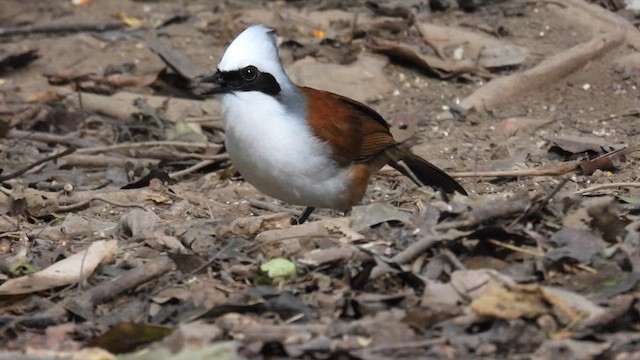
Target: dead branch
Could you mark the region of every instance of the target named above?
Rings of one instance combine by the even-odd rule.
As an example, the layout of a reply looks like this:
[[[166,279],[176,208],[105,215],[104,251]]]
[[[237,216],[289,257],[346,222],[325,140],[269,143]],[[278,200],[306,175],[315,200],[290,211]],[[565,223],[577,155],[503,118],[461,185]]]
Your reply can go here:
[[[615,182],[617,183],[599,184],[576,191],[575,194],[579,194],[581,195],[601,190],[611,189],[624,188],[636,188],[640,187],[640,182]]]
[[[578,170],[579,162],[574,162],[564,163],[554,167],[548,168],[538,168],[517,170],[499,171],[482,171],[460,172],[448,172],[449,175],[455,178],[484,177],[518,177],[527,176],[531,177],[542,176],[557,176],[566,174]]]
[[[76,148],[68,148],[62,152],[48,156],[39,160],[35,161],[35,162],[24,167],[10,174],[4,175],[0,175],[0,182],[8,180],[19,176],[23,174],[29,170],[39,165],[47,162],[53,160],[66,156],[76,151]]]
[[[484,112],[497,105],[511,101],[515,98],[524,94],[556,82],[585,66],[589,62],[622,44],[626,33],[625,29],[617,29],[616,31],[598,35],[588,42],[577,45],[545,60],[532,69],[522,72],[492,80],[461,101],[460,106],[466,110],[474,109]]]
[[[428,235],[423,237],[419,240],[391,258],[391,261],[400,264],[404,264],[409,262],[416,258],[421,254],[432,247],[436,244],[449,238],[447,237],[440,237],[432,235]]]
[[[516,223],[526,219],[542,210],[560,191],[566,184],[569,180],[569,178],[565,177],[555,186],[553,190],[546,195],[541,201],[537,202],[534,206],[530,207],[517,218],[508,225],[507,228],[513,227]]]
[[[574,20],[581,23],[591,29],[599,29],[602,31],[612,32],[622,28],[625,30],[625,42],[637,51],[640,50],[640,33],[636,27],[631,22],[612,12],[602,7],[583,0],[565,0],[562,2],[566,5],[560,11],[564,12],[575,11],[578,13],[572,16],[565,16],[565,18]]]
[[[592,160],[574,161],[560,164],[554,167],[536,168],[519,170],[501,171],[488,171],[466,172],[449,172],[449,175],[455,178],[478,177],[517,177],[528,176],[532,177],[541,176],[558,176],[567,174],[571,172],[578,171],[587,170],[597,166],[598,164],[602,164],[602,159],[610,159],[627,155],[640,150],[640,144],[635,144],[624,148],[615,150],[600,156]]]
[[[105,167],[112,166],[125,167],[126,163],[131,163],[137,167],[143,167],[154,166],[158,164],[159,160],[155,159],[143,158],[121,157],[101,155],[101,156],[77,154],[69,155],[58,164],[62,167],[64,166],[71,167],[75,166],[96,167]]]
[[[26,35],[39,33],[54,34],[74,32],[97,32],[114,30],[124,28],[124,24],[120,22],[110,22],[108,23],[86,23],[64,24],[36,24],[14,27],[10,27],[0,28],[0,37],[4,37],[16,35]]]
[[[27,131],[15,129],[11,129],[7,134],[7,138],[20,140],[25,139],[41,142],[58,144],[80,148],[95,146],[96,142],[85,139],[80,136],[76,133],[73,133],[65,135],[60,135],[41,132]]]
[[[169,174],[169,176],[173,179],[177,179],[190,174],[198,170],[213,164],[217,162],[217,160],[203,160],[190,167],[183,170],[174,172]]]
[[[92,201],[100,201],[116,207],[131,208],[139,208],[143,210],[148,210],[140,205],[134,204],[130,204],[120,203],[113,201],[97,197],[93,198],[88,199],[69,205],[63,206],[59,206],[54,212],[68,212],[83,208],[89,205]]]
[[[143,141],[145,142],[127,143],[122,143],[106,146],[88,148],[78,149],[77,154],[86,154],[103,153],[111,151],[142,148],[157,147],[181,147],[190,148],[211,149],[218,150],[222,147],[218,144],[204,143],[195,143],[179,141]]]
[[[144,283],[162,275],[174,268],[174,262],[169,258],[164,256],[156,258],[142,266],[130,270],[125,273],[110,280],[102,283],[85,292],[79,296],[69,297],[63,301],[62,306],[69,311],[84,318],[93,318],[93,306],[102,303],[111,299],[123,292],[136,287]]]
[[[111,118],[122,120],[128,119],[131,115],[143,111],[135,104],[140,98],[145,102],[153,109],[167,108],[162,114],[163,117],[172,122],[183,121],[189,123],[191,115],[190,110],[195,109],[202,109],[202,115],[196,115],[194,116],[198,122],[202,121],[203,115],[210,114],[219,114],[219,102],[211,100],[206,101],[176,98],[167,99],[165,96],[149,95],[145,95],[123,91],[110,96],[90,93],[82,93],[82,106],[84,111],[102,114]],[[69,94],[66,99],[76,107],[80,108],[80,103],[77,94]],[[220,123],[213,121],[215,116],[210,116],[214,126]]]
[[[70,196],[60,196],[60,194],[52,192],[43,192],[42,196],[50,198],[57,199],[59,208],[68,207],[71,209],[79,204],[87,201],[98,200],[121,207],[129,207],[133,204],[140,204],[145,202],[148,189],[142,188],[137,189],[117,189],[76,191],[71,193]]]
[[[249,199],[248,201],[251,206],[255,208],[270,211],[276,213],[290,213],[298,217],[302,212],[301,210],[291,208],[270,203],[253,199]],[[309,217],[310,220],[319,220],[323,218],[323,217],[311,214]]]

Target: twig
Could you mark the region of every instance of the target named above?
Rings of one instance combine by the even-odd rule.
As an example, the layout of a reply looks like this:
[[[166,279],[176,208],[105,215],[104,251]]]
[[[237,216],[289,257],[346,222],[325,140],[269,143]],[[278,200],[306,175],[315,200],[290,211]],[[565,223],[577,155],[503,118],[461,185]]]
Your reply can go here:
[[[447,339],[443,338],[436,338],[434,339],[428,339],[412,341],[400,342],[388,344],[382,344],[362,349],[363,352],[381,352],[393,350],[400,350],[412,348],[416,348],[425,347],[447,343]]]
[[[112,22],[108,23],[86,23],[64,24],[37,24],[14,27],[10,27],[0,28],[0,37],[3,37],[15,35],[25,35],[39,33],[45,33],[50,34],[74,32],[103,31],[115,30],[123,28],[125,25],[120,22]]]
[[[505,248],[518,253],[529,255],[533,257],[544,257],[544,253],[534,250],[524,248],[497,240],[493,239],[488,239],[489,243],[493,244],[493,245]]]
[[[421,254],[438,243],[442,241],[447,240],[447,238],[438,237],[430,236],[425,236],[402,251],[394,256],[390,260],[393,262],[400,264],[404,264],[414,259]]]
[[[92,197],[94,198],[87,199],[73,204],[60,206],[54,212],[69,212],[89,205],[91,201],[101,201],[113,206],[117,207],[132,208],[139,208],[143,210],[147,210],[146,208],[140,205],[134,204],[128,204],[120,203],[105,199],[97,197]]]
[[[249,205],[255,208],[269,211],[277,213],[291,213],[296,216],[298,216],[303,212],[300,210],[291,208],[258,200],[252,199],[248,199]],[[323,218],[323,217],[311,214],[308,219],[315,220],[319,220]]]
[[[600,122],[607,121],[628,117],[636,117],[640,116],[640,109],[633,109],[626,112],[617,114],[613,114],[609,116],[596,120],[597,123],[602,123]]]
[[[63,152],[51,155],[36,161],[35,162],[24,167],[12,173],[5,175],[0,175],[0,182],[8,180],[19,176],[23,174],[33,168],[39,165],[59,158],[70,154],[76,151],[76,148],[71,147],[64,150]]]
[[[95,145],[95,143],[82,138],[75,133],[64,135],[59,135],[41,132],[20,130],[16,129],[11,129],[7,135],[7,138],[16,139],[28,139],[34,141],[53,143],[82,148]]]
[[[168,161],[191,160],[212,160],[217,162],[221,162],[229,160],[229,157],[227,153],[220,154],[216,155],[211,155],[199,154],[191,152],[183,152],[161,151],[141,151],[135,155],[137,156],[153,159]]]
[[[99,156],[80,154],[74,154],[67,157],[60,164],[60,166],[69,166],[67,167],[76,166],[99,167],[117,166],[120,167],[125,167],[128,161],[136,166],[145,167],[151,165],[157,165],[160,161],[156,159],[136,157],[138,158],[127,157],[125,156],[120,157],[103,155]]]
[[[389,261],[400,265],[408,263],[438,243],[450,239],[447,237],[437,237],[433,235],[426,235],[419,240],[391,258]],[[370,279],[375,279],[388,272],[389,271],[380,266],[376,266],[371,270]]]
[[[258,209],[265,210],[277,213],[293,213],[298,216],[302,211],[297,211],[297,215],[295,209],[290,208],[283,206],[262,201],[253,199],[248,200],[250,206]]]
[[[78,296],[65,299],[62,306],[73,313],[85,318],[90,318],[93,314],[93,306],[113,298],[124,291],[134,288],[173,269],[174,263],[171,259],[165,256],[161,256],[153,260],[142,266],[135,268],[98,285]]]
[[[87,154],[100,153],[118,150],[139,148],[158,147],[177,147],[200,148],[206,149],[210,148],[219,149],[221,145],[206,143],[196,143],[176,141],[144,141],[146,142],[128,143],[123,143],[106,146],[88,148],[78,149],[77,154]]]
[[[616,188],[635,188],[640,187],[640,182],[617,182],[615,183],[601,184],[593,185],[593,186],[576,191],[575,194],[579,194],[582,195],[588,193],[594,192],[600,190]]]
[[[571,172],[581,170],[582,166],[588,167],[590,165],[604,158],[615,157],[613,156],[620,157],[640,150],[640,144],[635,144],[630,146],[609,152],[598,157],[592,160],[574,161],[560,164],[553,167],[538,168],[506,171],[491,171],[469,172],[449,172],[449,175],[455,178],[478,177],[497,177],[546,176],[555,176],[564,175]]]
[[[550,168],[538,168],[517,170],[499,171],[489,171],[467,172],[449,172],[448,174],[452,177],[457,178],[480,177],[518,177],[527,176],[531,177],[540,176],[553,176],[564,175],[570,172],[574,171],[578,168],[579,162],[564,163]]]
[[[192,173],[200,169],[216,163],[216,160],[203,160],[190,167],[183,170],[174,172],[169,174],[169,177],[173,179],[177,179]]]
[[[529,255],[535,257],[544,257],[544,253],[535,250],[527,249],[515,245],[509,244],[498,240],[492,239],[487,240],[494,245],[508,249],[512,251]],[[597,270],[585,264],[581,264],[569,265],[590,273],[597,273]]]
[[[529,217],[544,208],[554,196],[558,194],[558,193],[566,184],[569,180],[569,178],[565,177],[558,184],[549,194],[547,194],[543,200],[531,207],[526,210],[522,215],[518,217],[507,226],[508,229],[513,226],[517,223],[528,218]]]

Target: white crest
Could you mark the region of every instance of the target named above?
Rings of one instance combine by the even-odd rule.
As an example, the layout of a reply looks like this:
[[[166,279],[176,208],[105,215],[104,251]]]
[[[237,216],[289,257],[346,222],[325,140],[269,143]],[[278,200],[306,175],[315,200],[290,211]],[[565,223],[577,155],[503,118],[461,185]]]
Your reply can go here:
[[[227,49],[218,65],[219,71],[229,71],[238,70],[250,65],[252,65],[262,72],[267,72],[274,76],[281,86],[286,85],[291,82],[284,71],[279,58],[276,40],[276,34],[273,30],[263,25],[259,24],[249,27],[236,37]]]

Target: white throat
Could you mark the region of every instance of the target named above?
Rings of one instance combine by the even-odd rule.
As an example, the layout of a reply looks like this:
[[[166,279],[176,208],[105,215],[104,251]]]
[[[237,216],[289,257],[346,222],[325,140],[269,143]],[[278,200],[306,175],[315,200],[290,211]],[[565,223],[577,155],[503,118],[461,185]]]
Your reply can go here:
[[[222,96],[222,112],[225,125],[226,147],[232,161],[246,180],[265,194],[295,205],[342,209],[346,210],[350,205],[342,196],[348,187],[348,168],[341,168],[331,157],[331,147],[319,140],[312,132],[306,120],[306,116],[298,111],[290,111],[289,106],[273,97],[259,92],[240,92]],[[296,107],[303,108],[307,105],[302,102]]]

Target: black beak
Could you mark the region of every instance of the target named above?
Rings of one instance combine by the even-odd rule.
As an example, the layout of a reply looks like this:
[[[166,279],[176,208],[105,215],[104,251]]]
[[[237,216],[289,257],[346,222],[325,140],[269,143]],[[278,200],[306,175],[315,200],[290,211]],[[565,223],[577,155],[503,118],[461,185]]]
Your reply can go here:
[[[210,95],[226,93],[231,91],[231,89],[227,87],[227,83],[219,70],[214,74],[203,78],[198,81],[198,88],[194,92],[198,95],[202,96],[206,95]],[[218,87],[208,88],[209,87],[203,88],[201,86],[201,84],[206,84],[204,83],[209,83],[218,85]]]

